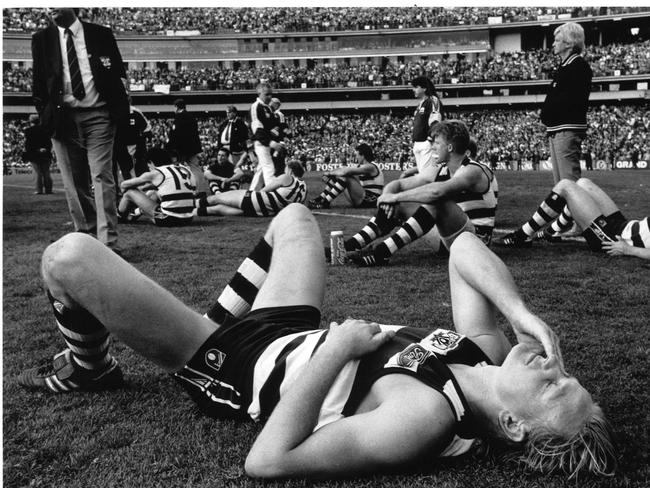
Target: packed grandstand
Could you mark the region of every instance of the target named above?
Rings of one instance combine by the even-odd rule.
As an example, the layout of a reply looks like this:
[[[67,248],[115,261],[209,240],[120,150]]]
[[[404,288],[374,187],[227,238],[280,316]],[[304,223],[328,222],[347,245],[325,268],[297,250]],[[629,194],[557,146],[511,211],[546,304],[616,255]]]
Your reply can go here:
[[[540,98],[557,64],[550,47],[553,28],[569,18],[579,21],[587,30],[587,48],[583,55],[592,68],[598,100],[593,100],[588,114],[590,130],[583,148],[600,167],[614,167],[617,161],[650,161],[648,134],[647,78],[650,72],[649,7],[538,8],[534,7],[480,8],[324,8],[100,8],[80,9],[84,19],[112,27],[121,45],[134,104],[143,110],[154,126],[151,146],[164,145],[171,125],[171,102],[179,93],[199,112],[204,164],[214,156],[217,126],[224,119],[225,104],[234,104],[244,113],[255,97],[254,87],[263,80],[274,85],[293,133],[288,145],[293,155],[316,169],[318,164],[346,164],[359,140],[372,143],[381,161],[402,167],[412,159],[410,152],[411,113],[414,102],[408,83],[415,77],[425,75],[438,86],[447,117],[457,117],[469,123],[482,157],[496,168],[532,169],[548,158],[544,129],[538,114]],[[4,8],[3,91],[5,95],[4,154],[5,167],[20,167],[23,132],[30,107],[32,72],[29,48],[30,34],[48,24],[45,8]],[[162,47],[138,47],[139,40],[166,33]],[[295,37],[301,33],[335,33],[332,37]],[[221,38],[198,43],[202,37],[212,34],[224,34]],[[330,98],[329,110],[324,110],[314,102]],[[273,33],[269,39],[250,38],[256,33]],[[374,32],[385,29],[385,47]],[[205,60],[213,47],[217,59]],[[350,32],[354,36],[338,38],[335,34]],[[326,95],[308,89],[329,89]],[[314,51],[314,57],[305,56],[304,51]],[[396,90],[387,94],[385,87]]]

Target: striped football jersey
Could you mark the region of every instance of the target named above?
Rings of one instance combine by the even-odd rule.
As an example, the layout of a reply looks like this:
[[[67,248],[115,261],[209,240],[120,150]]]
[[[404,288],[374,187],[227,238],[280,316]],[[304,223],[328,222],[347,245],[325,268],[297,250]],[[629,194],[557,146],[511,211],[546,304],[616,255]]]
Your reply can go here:
[[[375,176],[361,175],[359,177],[360,182],[365,191],[375,194],[379,196],[382,193],[384,185],[384,175],[382,170],[376,162],[364,163],[362,164],[372,164],[377,169],[377,173]]]
[[[453,363],[480,366],[489,364],[489,360],[475,344],[456,332],[440,329],[433,331],[409,327],[381,325],[382,328],[396,331],[394,338],[374,352],[359,359],[348,362],[334,381],[322,405],[315,430],[348,415],[352,415],[377,379],[387,374],[404,374],[417,378],[426,385],[442,394],[447,401],[456,419],[455,437],[440,455],[447,456],[459,455],[467,451],[474,442],[477,430],[466,400],[448,365]],[[275,340],[262,352],[255,364],[253,375],[252,398],[247,411],[250,417],[256,420],[267,418],[278,403],[281,396],[301,374],[318,347],[322,344],[326,330],[293,333]]]
[[[628,221],[621,233],[621,238],[628,244],[635,247],[644,248],[650,248],[650,236],[649,217],[645,217],[643,220],[632,220]]]
[[[194,176],[188,167],[179,164],[156,167],[156,170],[162,175],[163,181],[157,187],[157,192],[160,199],[160,211],[167,215],[179,218],[191,218],[194,207],[194,192],[196,188]]]
[[[292,180],[288,185],[280,187],[270,192],[260,191],[248,191],[244,197],[242,204],[242,209],[247,216],[256,216],[263,217],[276,215],[282,209],[291,203],[304,203],[306,199],[306,195],[307,191],[306,184],[303,180],[293,177]]]

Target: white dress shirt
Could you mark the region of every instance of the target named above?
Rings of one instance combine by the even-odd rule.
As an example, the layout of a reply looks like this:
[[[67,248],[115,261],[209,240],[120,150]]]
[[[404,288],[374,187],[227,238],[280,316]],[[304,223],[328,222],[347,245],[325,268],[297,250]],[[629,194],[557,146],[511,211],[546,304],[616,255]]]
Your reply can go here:
[[[66,106],[78,108],[86,108],[103,106],[105,103],[100,97],[94,82],[85,41],[84,32],[81,22],[77,19],[69,28],[73,35],[73,41],[75,48],[85,92],[85,97],[81,100],[76,99],[72,92],[71,78],[67,52],[67,37],[65,33],[65,28],[58,26],[60,46],[61,50],[63,70],[63,78],[64,92],[63,101]]]

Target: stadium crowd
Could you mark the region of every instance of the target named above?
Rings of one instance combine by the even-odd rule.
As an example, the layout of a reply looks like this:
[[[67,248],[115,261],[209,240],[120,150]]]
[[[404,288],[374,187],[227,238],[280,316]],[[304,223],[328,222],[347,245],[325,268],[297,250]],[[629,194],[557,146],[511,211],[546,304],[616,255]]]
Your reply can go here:
[[[288,115],[287,120],[293,135],[288,142],[289,154],[305,162],[336,164],[352,161],[355,145],[362,141],[369,143],[375,150],[378,160],[384,162],[406,163],[412,159],[412,144],[410,139],[412,118],[410,114],[390,114]],[[446,112],[446,118],[459,118],[467,123],[473,136],[477,140],[481,159],[496,167],[520,168],[521,161],[531,161],[534,166],[548,158],[545,131],[536,110],[497,110],[491,109],[468,112]],[[645,106],[593,107],[588,112],[589,131],[584,146],[593,156],[594,160],[603,160],[610,164],[615,160],[650,160],[650,114]],[[4,119],[4,164],[15,167],[23,166],[21,158],[24,142],[23,131],[27,123],[21,119]],[[216,155],[217,127],[224,119],[221,116],[199,119],[199,132],[203,149],[200,159],[204,165]],[[152,131],[151,146],[165,146],[172,123],[172,119],[157,118],[151,119]]]
[[[115,33],[165,34],[169,31],[197,31],[204,35],[226,32],[258,33],[277,32],[323,32],[431,27],[457,25],[476,25],[487,24],[490,17],[499,17],[506,23],[538,20],[539,16],[569,14],[572,18],[601,15],[647,11],[647,7],[460,7],[453,8],[385,7],[364,8],[360,7],[333,7],[299,8],[274,7],[264,8],[172,8],[151,7],[121,8],[83,8],[82,19],[111,27]],[[45,8],[10,8],[3,11],[3,32],[32,32],[47,25],[48,21]]]
[[[142,85],[145,91],[153,91],[155,84],[169,84],[171,92],[189,89],[193,91],[254,89],[260,81],[267,81],[281,89],[308,87],[317,88],[359,86],[389,86],[406,85],[414,77],[425,75],[437,84],[549,79],[556,64],[551,50],[533,50],[523,52],[501,53],[469,59],[462,55],[446,56],[425,61],[400,63],[390,62],[383,66],[367,63],[356,65],[339,64],[335,65],[325,64],[311,68],[282,65],[263,65],[252,68],[242,66],[235,70],[215,67],[209,68],[172,70],[143,68],[127,70],[130,85]],[[596,77],[602,76],[644,74],[650,73],[650,40],[631,44],[612,44],[605,46],[590,46],[584,55]],[[5,92],[31,92],[32,68],[13,68],[3,72],[3,88]]]

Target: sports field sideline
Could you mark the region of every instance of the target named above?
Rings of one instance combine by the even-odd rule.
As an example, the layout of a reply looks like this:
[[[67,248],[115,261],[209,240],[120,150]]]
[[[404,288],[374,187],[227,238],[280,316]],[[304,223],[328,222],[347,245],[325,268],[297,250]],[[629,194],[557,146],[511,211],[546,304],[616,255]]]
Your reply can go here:
[[[246,477],[242,462],[260,426],[204,418],[171,379],[115,341],[113,350],[125,373],[129,388],[115,392],[85,393],[58,396],[25,391],[12,383],[12,377],[62,349],[39,277],[39,256],[48,244],[72,229],[60,181],[55,174],[55,195],[33,196],[30,175],[11,175],[3,178],[3,245],[4,487],[158,486],[165,487],[278,486],[371,487],[510,487],[559,486],[644,487],[650,482],[650,357],[650,262],[590,253],[583,243],[537,244],[531,249],[494,249],[509,267],[529,306],[553,327],[561,338],[567,369],[581,381],[603,407],[618,436],[621,455],[619,472],[613,479],[568,481],[561,475],[548,476],[526,473],[523,469],[475,457],[436,461],[416,474],[390,475],[336,482],[308,483],[301,481],[259,483]],[[231,218],[202,218],[185,229],[157,228],[144,222],[119,227],[120,239],[127,260],[199,311],[205,311],[265,229],[268,219]],[[445,260],[431,256],[425,244],[419,242],[398,253],[386,268],[329,267],[322,324],[351,317],[372,319],[382,323],[448,327],[452,323]],[[551,173],[499,172],[498,229],[512,229],[528,218],[552,186]],[[627,218],[639,218],[650,214],[650,171],[585,172],[611,195]],[[331,210],[318,211],[317,218],[325,243],[331,230],[341,230],[349,237],[373,211],[344,208],[338,200]],[[308,174],[309,199],[321,190],[320,174]]]

